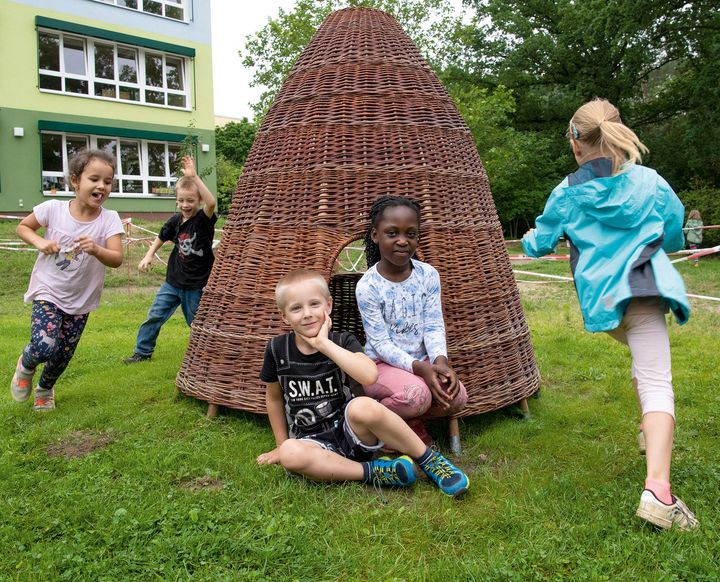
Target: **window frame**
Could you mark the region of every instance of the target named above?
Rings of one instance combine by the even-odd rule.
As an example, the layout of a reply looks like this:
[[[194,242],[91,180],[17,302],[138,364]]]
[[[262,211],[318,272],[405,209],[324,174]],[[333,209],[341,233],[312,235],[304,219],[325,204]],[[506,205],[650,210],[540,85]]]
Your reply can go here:
[[[174,22],[178,22],[188,24],[190,21],[190,0],[181,0],[178,2],[171,0],[149,0],[161,4],[161,14],[145,10],[145,0],[136,0],[139,7],[135,8],[118,4],[119,0],[94,0],[97,2],[112,5],[116,7],[166,19]],[[166,15],[166,6],[173,8],[179,8],[183,10],[183,20]]]
[[[182,142],[123,136],[90,134],[72,131],[59,131],[42,129],[40,133],[41,152],[43,144],[43,135],[61,135],[61,145],[62,171],[46,171],[43,166],[44,160],[41,155],[41,187],[43,195],[47,197],[73,197],[74,193],[68,179],[68,164],[67,143],[68,139],[85,139],[90,148],[98,148],[97,140],[114,141],[117,169],[110,198],[163,199],[173,199],[175,195],[174,186],[178,178],[171,167],[171,150],[176,150],[175,157],[178,163],[182,150]],[[140,174],[126,174],[122,158],[121,143],[138,143]],[[148,144],[162,145],[165,168],[165,176],[149,174]],[[125,192],[124,181],[142,181],[142,192]],[[45,189],[46,180],[64,184],[64,189]],[[157,183],[165,181],[165,186],[154,186],[154,188],[162,188],[163,192],[153,192],[149,182]]]
[[[39,26],[37,30],[38,46],[37,55],[38,59],[38,88],[40,92],[81,97],[98,100],[183,111],[191,111],[190,57],[140,46]],[[83,42],[86,75],[67,72],[65,64],[65,39]],[[58,71],[41,68],[40,48],[42,35],[57,39],[59,54]],[[103,48],[112,47],[113,53],[113,79],[99,78],[96,74],[97,45]],[[119,54],[122,50],[134,51],[136,58],[136,82],[120,81]],[[162,57],[162,88],[146,84],[146,59],[148,55]],[[167,81],[167,60],[179,61],[179,68],[183,89],[169,89]],[[67,90],[66,80],[86,82],[87,94]],[[60,90],[42,87],[43,78],[60,78]],[[115,87],[114,96],[96,95],[96,85]],[[146,99],[147,91],[163,94],[163,103],[153,103]],[[124,99],[120,97],[122,90],[137,91],[138,99]],[[185,106],[170,105],[172,97],[184,98]]]

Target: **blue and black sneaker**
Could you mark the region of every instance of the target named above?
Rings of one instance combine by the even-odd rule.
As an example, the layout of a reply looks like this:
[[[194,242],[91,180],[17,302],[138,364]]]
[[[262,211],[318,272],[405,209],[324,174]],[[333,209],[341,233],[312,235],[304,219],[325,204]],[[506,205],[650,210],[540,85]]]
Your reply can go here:
[[[466,492],[469,487],[469,480],[466,474],[455,466],[437,451],[433,451],[429,458],[424,462],[418,464],[424,473],[435,483],[442,492],[449,496],[456,497],[461,495]]]
[[[372,482],[382,486],[407,487],[415,483],[416,479],[414,468],[414,461],[409,457],[404,455],[393,459],[386,457],[381,457],[375,460],[369,462],[370,475]]]

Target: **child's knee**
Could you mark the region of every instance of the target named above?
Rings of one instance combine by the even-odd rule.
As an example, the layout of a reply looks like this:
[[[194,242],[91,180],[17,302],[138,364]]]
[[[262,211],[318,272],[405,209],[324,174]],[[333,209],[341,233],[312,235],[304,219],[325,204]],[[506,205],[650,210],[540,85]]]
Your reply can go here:
[[[32,341],[30,345],[27,348],[28,352],[33,358],[42,362],[50,360],[55,353],[57,348],[57,341],[55,337],[47,336],[43,336],[37,341]]]
[[[352,400],[348,405],[346,412],[346,416],[352,427],[355,426],[369,427],[377,425],[382,419],[383,415],[387,413],[387,408],[375,400],[365,396],[360,396]]]
[[[418,382],[405,384],[400,391],[395,394],[395,402],[401,407],[405,414],[397,413],[406,418],[413,418],[421,416],[426,413],[432,404],[432,394],[427,386],[423,383]]]
[[[448,415],[452,415],[457,413],[464,409],[467,404],[468,400],[468,395],[466,390],[461,383],[458,393],[451,403],[448,411]]]
[[[281,465],[290,472],[301,472],[304,467],[309,463],[309,454],[308,447],[296,439],[288,439],[281,444],[278,450]]]

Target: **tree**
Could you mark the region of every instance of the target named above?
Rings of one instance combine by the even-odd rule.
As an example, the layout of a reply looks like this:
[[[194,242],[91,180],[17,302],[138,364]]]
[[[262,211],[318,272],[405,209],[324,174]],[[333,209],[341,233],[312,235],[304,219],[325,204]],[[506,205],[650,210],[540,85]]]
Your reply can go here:
[[[217,152],[223,156],[226,160],[231,162],[240,167],[243,165],[246,158],[254,141],[257,130],[256,125],[244,118],[239,122],[231,122],[223,126],[218,126],[215,131],[216,147]]]
[[[684,136],[680,143],[698,143],[691,135],[701,126],[706,130],[708,115],[716,121],[720,115],[719,76],[717,64],[720,14],[714,1],[638,0],[560,0],[556,2],[541,0],[465,0],[475,11],[475,19],[464,37],[469,43],[465,82],[491,87],[501,85],[512,89],[518,103],[512,122],[517,129],[543,132],[556,144],[558,156],[563,146],[558,138],[565,130],[568,120],[579,105],[596,96],[606,97],[619,106],[628,125],[636,130],[652,149],[674,151],[662,141],[671,134]],[[685,187],[698,170],[717,167],[708,151],[695,149],[695,162],[678,172],[677,155],[653,157],[653,163],[663,173],[676,176],[676,187]]]
[[[295,62],[322,22],[331,12],[340,8],[362,6],[383,10],[393,15],[432,65],[439,67],[452,55],[446,49],[447,38],[451,38],[460,23],[459,17],[453,13],[452,5],[444,0],[298,0],[293,9],[288,12],[280,8],[276,18],[271,18],[266,26],[256,33],[247,37],[244,50],[240,54],[244,66],[255,68],[251,86],[263,87],[260,101],[253,106],[256,120],[261,121]]]
[[[222,153],[218,153],[216,157],[217,194],[218,214],[226,214],[230,207],[233,195],[236,189],[239,178],[242,171],[242,167],[237,165],[225,158]]]

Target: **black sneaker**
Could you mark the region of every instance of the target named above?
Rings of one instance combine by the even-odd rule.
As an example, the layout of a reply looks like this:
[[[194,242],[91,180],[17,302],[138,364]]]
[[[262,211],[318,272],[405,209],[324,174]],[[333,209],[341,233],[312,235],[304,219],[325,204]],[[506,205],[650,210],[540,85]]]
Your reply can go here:
[[[146,355],[138,353],[134,353],[131,357],[126,358],[123,362],[126,364],[131,364],[140,362],[150,360],[152,356],[150,355]]]

